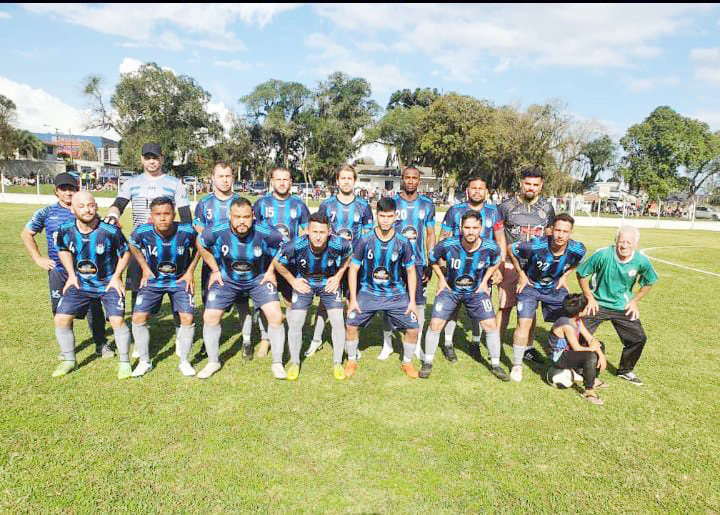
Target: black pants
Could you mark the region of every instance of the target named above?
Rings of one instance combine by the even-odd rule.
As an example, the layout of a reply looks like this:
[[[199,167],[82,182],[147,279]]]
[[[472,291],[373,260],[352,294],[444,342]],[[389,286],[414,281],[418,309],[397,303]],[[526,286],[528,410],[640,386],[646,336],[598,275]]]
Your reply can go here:
[[[582,370],[585,388],[589,389],[593,388],[597,374],[597,352],[582,351],[564,350],[557,362],[553,363],[553,366],[563,369],[578,369]]]
[[[594,334],[596,330],[602,322],[609,320],[615,329],[623,345],[623,350],[617,373],[621,374],[629,372],[633,370],[642,353],[647,338],[641,323],[639,319],[633,321],[622,311],[612,310],[600,307],[598,313],[592,316],[583,317],[583,322],[589,331]]]

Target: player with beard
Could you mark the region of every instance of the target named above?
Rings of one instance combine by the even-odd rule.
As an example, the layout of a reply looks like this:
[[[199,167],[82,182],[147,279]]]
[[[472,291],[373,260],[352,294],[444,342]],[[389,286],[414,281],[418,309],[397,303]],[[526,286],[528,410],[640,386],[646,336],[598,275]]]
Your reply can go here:
[[[396,219],[394,227],[397,232],[408,239],[415,253],[417,284],[415,294],[416,314],[419,326],[419,334],[416,349],[416,355],[421,358],[421,342],[425,316],[425,288],[432,274],[428,264],[427,252],[434,247],[436,241],[435,228],[435,207],[433,201],[425,195],[419,195],[418,190],[421,178],[420,172],[417,168],[410,166],[403,170],[401,183],[402,191],[393,197],[396,204]],[[392,339],[392,330],[387,315],[384,319],[383,347],[377,358],[381,360],[387,360],[393,352]]]
[[[461,223],[463,215],[471,210],[477,212],[480,216],[481,221],[480,236],[481,240],[494,240],[500,248],[502,261],[506,256],[506,242],[503,219],[497,207],[486,202],[488,190],[486,181],[483,177],[474,176],[468,180],[466,188],[466,201],[453,206],[447,211],[442,223],[440,241],[450,237],[461,239]],[[445,343],[442,349],[444,354],[449,361],[456,362],[457,358],[454,350],[453,341],[454,332],[457,324],[457,313],[445,325]],[[481,327],[478,321],[472,321],[473,340],[470,349],[473,354],[478,354],[481,337]],[[498,282],[501,278],[497,272],[494,277]]]
[[[341,283],[352,253],[351,242],[339,236],[331,236],[328,219],[320,211],[310,215],[308,233],[287,244],[276,259],[274,265],[279,274],[286,279],[293,288],[292,309],[288,316],[288,344],[290,351],[290,365],[287,371],[287,380],[296,380],[299,374],[302,337],[302,329],[309,309],[315,296],[319,297],[321,303],[325,308],[332,327],[333,359],[333,375],[338,381],[345,378],[342,362],[345,340]]]
[[[418,373],[412,363],[418,337],[418,325],[416,313],[415,296],[408,293],[416,291],[417,283],[415,264],[415,254],[407,238],[395,232],[394,225],[396,214],[396,203],[390,198],[386,197],[379,200],[377,204],[377,225],[374,231],[363,236],[355,247],[348,273],[348,281],[350,294],[346,330],[346,350],[349,357],[344,370],[347,378],[352,377],[356,373],[359,338],[358,327],[366,327],[376,312],[386,313],[394,327],[404,331],[402,370],[409,378],[418,378]]]
[[[75,193],[72,199],[72,211],[76,218],[60,227],[57,239],[58,256],[68,275],[54,320],[57,340],[64,358],[53,373],[53,377],[66,375],[75,368],[75,340],[73,330],[73,320],[78,314],[85,313],[90,303],[97,299],[102,302],[112,327],[119,356],[118,379],[127,379],[132,372],[129,360],[129,346],[130,332],[124,321],[125,306],[122,274],[128,264],[130,257],[127,242],[119,228],[100,221],[97,215],[97,205],[93,196],[87,191]]]

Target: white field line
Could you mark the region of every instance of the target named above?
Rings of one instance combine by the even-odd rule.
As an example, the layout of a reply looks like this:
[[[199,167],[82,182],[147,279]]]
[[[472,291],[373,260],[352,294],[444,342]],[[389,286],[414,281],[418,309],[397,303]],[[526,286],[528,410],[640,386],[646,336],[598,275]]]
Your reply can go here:
[[[711,275],[716,277],[720,277],[720,274],[686,266],[651,256],[647,255],[647,251],[659,249],[678,248],[700,248],[702,247],[688,246],[665,246],[661,247],[653,247],[647,248],[640,250],[640,253],[650,259],[666,264],[697,272],[706,274]]]

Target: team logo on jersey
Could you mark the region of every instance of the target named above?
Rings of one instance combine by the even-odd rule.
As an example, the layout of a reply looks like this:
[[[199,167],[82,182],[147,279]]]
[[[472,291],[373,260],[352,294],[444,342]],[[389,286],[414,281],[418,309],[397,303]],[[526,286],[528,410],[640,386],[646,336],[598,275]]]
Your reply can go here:
[[[171,262],[162,262],[158,264],[158,272],[162,274],[173,274],[175,273],[177,268],[175,264]]]
[[[387,269],[383,267],[379,267],[374,270],[373,275],[373,281],[379,285],[385,285],[389,283],[390,279],[390,275]]]
[[[637,270],[633,269],[632,269],[628,271],[628,276],[631,277],[635,277],[637,274]]]
[[[283,240],[288,240],[290,235],[290,232],[288,227],[283,224],[278,224],[278,225],[274,227],[283,235]]]
[[[485,222],[486,227],[491,228],[493,225],[493,223],[491,219],[487,219]]]
[[[258,258],[262,256],[262,249],[259,245],[255,245],[253,249],[253,253],[255,257],[259,257]]]
[[[248,273],[253,269],[250,263],[246,261],[235,261],[231,263],[232,270],[237,273],[244,274]]]
[[[102,243],[100,243],[96,245],[96,253],[100,255],[104,254],[105,250],[105,245]]]
[[[80,275],[95,275],[97,272],[97,268],[96,264],[88,260],[84,260],[79,262],[77,266],[77,270]]]
[[[397,252],[393,251],[393,253],[391,255],[391,261],[396,262],[399,256]]]
[[[424,219],[426,215],[426,214],[424,210],[419,210],[418,215],[421,220],[425,220]]]
[[[354,212],[354,216],[353,218],[356,223],[360,221],[360,215],[357,211],[355,214]]]
[[[408,238],[410,241],[414,243],[417,239],[418,236],[417,231],[414,227],[410,226],[408,226],[403,229],[401,233],[404,237]]]
[[[462,275],[455,279],[455,286],[458,290],[467,291],[471,290],[474,285],[474,281],[472,277],[468,275]]]
[[[338,231],[338,236],[348,241],[352,241],[353,237],[353,236],[352,232],[348,229],[347,228],[343,228]]]
[[[298,213],[296,207],[295,209],[294,207],[290,209],[290,217],[293,219],[297,218]]]
[[[538,216],[543,219],[547,218],[547,213],[543,210],[539,210],[538,212]]]

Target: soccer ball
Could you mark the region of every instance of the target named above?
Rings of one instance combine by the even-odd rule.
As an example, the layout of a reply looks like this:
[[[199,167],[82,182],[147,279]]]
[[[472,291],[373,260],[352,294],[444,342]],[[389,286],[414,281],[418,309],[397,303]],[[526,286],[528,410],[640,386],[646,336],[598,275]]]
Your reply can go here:
[[[571,369],[561,369],[552,367],[548,370],[547,377],[547,382],[553,386],[560,389],[569,388],[573,385],[573,377]]]

